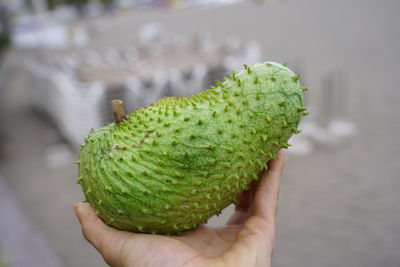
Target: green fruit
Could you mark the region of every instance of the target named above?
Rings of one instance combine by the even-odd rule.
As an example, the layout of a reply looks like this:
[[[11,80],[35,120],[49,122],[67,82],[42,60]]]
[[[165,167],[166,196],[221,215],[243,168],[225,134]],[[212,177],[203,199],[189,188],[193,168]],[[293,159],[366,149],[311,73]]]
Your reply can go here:
[[[258,172],[267,167],[266,162],[276,157],[277,151],[288,146],[287,141],[293,133],[297,133],[297,126],[305,111],[303,104],[303,90],[298,80],[299,76],[280,64],[269,62],[260,64],[256,64],[230,76],[222,82],[217,82],[217,86],[186,98],[167,97],[150,106],[135,111],[119,124],[113,123],[90,133],[81,149],[78,181],[81,185],[87,201],[96,209],[99,216],[108,224],[116,228],[129,231],[150,233],[173,234],[196,227],[237,199],[238,194],[249,187],[251,181],[258,178]]]

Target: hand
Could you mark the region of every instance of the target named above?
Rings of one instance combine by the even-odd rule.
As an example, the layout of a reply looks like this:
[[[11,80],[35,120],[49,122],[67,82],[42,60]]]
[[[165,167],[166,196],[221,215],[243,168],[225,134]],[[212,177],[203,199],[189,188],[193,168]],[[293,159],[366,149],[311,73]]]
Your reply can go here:
[[[275,237],[275,220],[280,181],[284,163],[284,155],[281,149],[277,159],[269,161],[269,170],[263,172],[259,181],[254,181],[250,189],[244,192],[240,197],[236,206],[236,211],[228,222],[226,226],[222,228],[214,229],[203,225],[194,230],[186,232],[181,236],[167,236],[133,233],[120,231],[105,225],[101,219],[95,215],[94,211],[89,204],[79,203],[75,205],[74,210],[77,215],[82,226],[83,235],[100,253],[108,264],[112,266],[173,266],[241,266],[245,267],[260,266],[271,266],[271,259]]]

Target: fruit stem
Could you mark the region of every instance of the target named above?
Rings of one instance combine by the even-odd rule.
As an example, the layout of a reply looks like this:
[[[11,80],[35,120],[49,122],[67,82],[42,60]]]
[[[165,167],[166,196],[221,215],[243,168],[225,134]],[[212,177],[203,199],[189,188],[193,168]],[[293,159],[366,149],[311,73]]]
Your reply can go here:
[[[112,100],[112,108],[114,116],[115,122],[117,124],[121,123],[122,121],[126,119],[126,115],[123,104],[123,101],[119,100]]]

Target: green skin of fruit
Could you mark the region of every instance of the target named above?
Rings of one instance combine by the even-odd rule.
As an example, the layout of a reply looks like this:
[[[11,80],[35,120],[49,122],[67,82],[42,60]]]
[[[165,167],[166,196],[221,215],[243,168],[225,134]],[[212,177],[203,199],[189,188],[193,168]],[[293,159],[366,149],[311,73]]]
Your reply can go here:
[[[288,146],[287,141],[293,133],[297,133],[297,126],[305,111],[303,104],[303,90],[298,80],[300,77],[279,63],[267,62],[245,67],[240,73],[235,73],[213,87],[190,97],[166,97],[154,104],[131,113],[125,120],[118,124],[113,123],[90,133],[81,148],[80,158],[78,162],[79,172],[78,182],[82,188],[86,199],[108,225],[127,231],[163,234],[175,234],[197,227],[231,203],[235,202],[238,195],[249,187],[251,182],[263,168],[267,168],[266,162],[276,157],[278,150]]]

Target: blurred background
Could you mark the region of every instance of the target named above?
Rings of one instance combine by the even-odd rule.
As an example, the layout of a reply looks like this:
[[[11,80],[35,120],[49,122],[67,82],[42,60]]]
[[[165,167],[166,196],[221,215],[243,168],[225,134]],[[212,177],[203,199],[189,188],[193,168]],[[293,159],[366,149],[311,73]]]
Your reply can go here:
[[[117,98],[125,101],[126,109],[130,111],[154,102],[161,97],[189,95],[206,88],[232,70],[240,70],[242,65],[265,61],[288,62],[289,67],[302,75],[301,81],[309,90],[306,95],[306,104],[311,114],[301,122],[302,133],[291,140],[282,185],[278,219],[277,245],[273,260],[273,266],[326,267],[332,266],[400,267],[400,74],[400,2],[396,0],[341,0],[331,1],[309,0],[217,0],[0,0],[0,266],[15,267],[106,266],[101,257],[82,237],[78,223],[72,212],[73,204],[83,199],[80,188],[75,182],[77,172],[74,162],[78,156],[79,146],[90,129],[100,127],[112,121],[110,101]],[[218,217],[210,219],[209,224],[215,226],[223,225],[234,209],[231,205]]]

